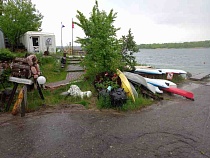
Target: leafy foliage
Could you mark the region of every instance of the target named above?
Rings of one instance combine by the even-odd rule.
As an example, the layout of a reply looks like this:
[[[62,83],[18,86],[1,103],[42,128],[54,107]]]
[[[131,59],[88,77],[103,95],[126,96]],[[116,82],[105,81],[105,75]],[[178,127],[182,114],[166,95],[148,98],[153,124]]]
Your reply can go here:
[[[0,61],[12,61],[12,59],[16,56],[13,54],[12,53],[10,50],[6,49],[0,49]]]
[[[35,31],[40,30],[41,25],[42,21],[41,21],[43,17],[35,7],[30,0],[18,0],[12,1],[14,0],[9,0],[2,3],[0,4],[3,11],[2,10],[2,14],[0,17],[0,27],[4,33],[5,37],[7,37],[9,43],[13,46],[18,45],[19,39],[24,33],[30,30],[34,30]]]
[[[108,14],[104,11],[100,11],[98,7],[98,2],[96,1],[91,14],[90,18],[88,20],[84,15],[84,14],[79,11],[77,11],[77,16],[76,16],[79,21],[79,23],[75,22],[75,24],[82,28],[84,31],[86,37],[82,38],[77,37],[77,42],[80,43],[83,48],[83,49],[87,51],[87,53],[84,59],[81,64],[86,67],[86,76],[93,79],[95,75],[101,72],[107,71],[111,71],[115,72],[117,68],[122,67],[122,63],[120,62],[122,58],[121,54],[120,53],[120,45],[119,41],[116,36],[116,32],[120,29],[119,28],[115,28],[113,24],[117,16],[117,13],[114,13],[112,9]]]
[[[136,64],[137,63],[134,56],[133,57],[133,53],[138,52],[139,49],[138,48],[135,41],[134,42],[134,37],[131,32],[131,29],[129,29],[128,34],[127,36],[122,36],[122,51],[123,63],[124,61],[126,65],[132,69],[134,69],[134,67]]]

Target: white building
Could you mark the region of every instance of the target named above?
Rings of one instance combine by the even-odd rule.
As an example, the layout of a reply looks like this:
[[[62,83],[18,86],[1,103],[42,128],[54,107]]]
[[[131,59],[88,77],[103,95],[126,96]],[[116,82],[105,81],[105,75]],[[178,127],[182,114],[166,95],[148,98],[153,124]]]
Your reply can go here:
[[[49,51],[51,53],[55,53],[56,51],[55,35],[53,33],[49,33],[36,31],[28,31],[20,38],[20,42],[24,45],[28,52],[34,53],[38,52],[43,53],[46,51]]]

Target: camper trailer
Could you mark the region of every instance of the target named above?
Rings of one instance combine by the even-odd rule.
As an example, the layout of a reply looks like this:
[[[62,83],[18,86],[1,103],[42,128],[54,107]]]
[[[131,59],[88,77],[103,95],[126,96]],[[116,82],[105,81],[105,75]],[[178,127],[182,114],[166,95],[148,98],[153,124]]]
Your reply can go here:
[[[2,48],[6,48],[5,47],[4,35],[1,29],[0,30],[0,49]]]
[[[28,52],[35,53],[43,53],[47,51],[51,53],[55,53],[56,51],[55,35],[53,33],[49,33],[34,31],[28,31],[20,38],[20,42],[24,45]]]

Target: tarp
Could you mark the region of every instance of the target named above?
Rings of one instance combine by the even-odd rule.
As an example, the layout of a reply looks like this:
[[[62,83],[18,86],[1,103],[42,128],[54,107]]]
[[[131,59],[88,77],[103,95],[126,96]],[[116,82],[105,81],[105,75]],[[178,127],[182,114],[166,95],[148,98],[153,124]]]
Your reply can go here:
[[[4,35],[1,29],[0,30],[0,48],[5,48]]]

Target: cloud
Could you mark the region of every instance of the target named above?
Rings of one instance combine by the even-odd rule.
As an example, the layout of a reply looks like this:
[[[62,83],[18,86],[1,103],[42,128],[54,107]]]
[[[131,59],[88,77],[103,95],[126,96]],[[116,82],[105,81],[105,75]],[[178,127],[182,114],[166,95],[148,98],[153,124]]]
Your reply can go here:
[[[112,9],[118,13],[115,23],[115,27],[119,27],[122,29],[117,33],[119,38],[123,35],[127,35],[130,27],[138,44],[143,43],[155,43],[178,42],[202,40],[207,40],[210,36],[210,0],[139,0],[98,0],[100,10],[104,10],[108,13]],[[55,33],[57,45],[60,45],[61,37],[61,21],[65,26],[62,31],[63,33],[63,44],[67,46],[72,39],[72,33],[71,24],[72,18],[77,22],[76,15],[78,10],[82,12],[88,19],[96,0],[70,0],[72,1],[64,0],[55,1],[43,0],[32,0],[33,3],[37,5],[36,7],[44,16],[42,28],[44,32],[50,32]],[[74,41],[78,37],[84,37],[83,31],[77,26],[75,26],[73,36]]]

